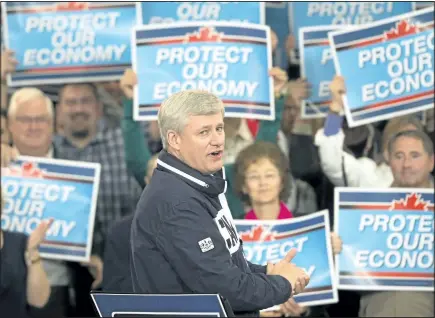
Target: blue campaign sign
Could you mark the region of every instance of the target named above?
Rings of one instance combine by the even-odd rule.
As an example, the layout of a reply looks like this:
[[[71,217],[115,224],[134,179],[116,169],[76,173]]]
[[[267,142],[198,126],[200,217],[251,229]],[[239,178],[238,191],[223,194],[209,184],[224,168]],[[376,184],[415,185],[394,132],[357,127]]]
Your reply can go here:
[[[281,1],[276,1],[272,2],[265,2],[266,8],[266,24],[276,33],[278,40],[278,45],[276,49],[273,53],[273,62],[274,66],[278,66],[285,70],[287,69],[288,65],[288,54],[286,51],[286,41],[290,31],[289,28],[289,21],[288,8],[289,2]]]
[[[328,33],[334,30],[343,29],[345,26],[332,26],[308,27],[299,28],[299,37],[300,67],[301,77],[305,78],[311,85],[312,89],[311,96],[302,103],[301,118],[318,118],[325,117],[329,110],[329,106],[331,99],[329,85],[336,73],[328,37]]]
[[[299,28],[309,26],[322,26],[340,24],[345,25],[349,25],[353,24],[358,25],[369,23],[394,16],[410,12],[412,11],[412,2],[396,2],[392,1],[388,2],[335,2],[327,1],[307,2],[304,1],[300,2],[294,2],[290,3],[290,18],[292,22],[291,31],[297,38]]]
[[[310,282],[302,293],[294,296],[295,301],[302,305],[309,306],[337,303],[338,299],[336,286],[334,277],[328,211],[324,210],[307,216],[286,220],[270,221],[248,220],[234,220],[238,233],[243,242],[244,252],[247,260],[255,264],[265,265],[269,262],[281,261],[292,248],[296,248],[298,252],[293,260],[296,265],[305,269],[310,274]]]
[[[359,290],[397,290],[434,291],[434,189],[407,189],[401,188],[379,189],[335,188],[335,231],[341,237],[343,244],[343,250],[336,258],[336,269],[340,289]]]
[[[347,93],[344,97],[344,105],[349,126],[352,127],[433,108],[434,104],[433,96],[434,92],[434,7],[380,21],[366,26],[362,26],[355,30],[338,31],[329,33],[337,73],[343,76],[345,80]]]
[[[168,97],[176,92],[192,89],[206,90],[220,97],[225,105],[225,117],[241,117],[273,120],[275,115],[274,108],[273,84],[268,72],[271,66],[270,29],[266,26],[242,24],[223,22],[181,22],[169,25],[153,25],[137,27],[134,32],[132,41],[133,57],[133,67],[138,77],[138,84],[135,88],[134,109],[134,120],[155,120],[160,104]]]
[[[193,21],[222,21],[239,22],[259,24],[264,24],[265,19],[264,6],[264,2],[203,2],[137,2],[139,25],[144,24],[167,23]]]
[[[100,164],[31,157],[20,157],[18,161],[7,168],[2,168],[2,174],[1,179],[3,192],[5,196],[5,204],[1,218],[1,227],[5,230],[29,234],[39,225],[42,220],[53,218],[53,223],[48,230],[45,240],[40,247],[41,255],[46,258],[76,261],[88,261],[91,254],[92,241],[97,197],[99,185],[100,169]]]
[[[8,2],[2,4],[2,14],[5,30],[5,41],[6,47],[15,51],[19,63],[16,70],[9,78],[9,85],[14,86],[70,83],[75,82],[116,80],[121,77],[125,69],[131,66],[131,52],[130,45],[132,28],[136,22],[136,4],[131,2]]]
[[[228,309],[224,307],[223,303],[219,295],[196,294],[182,294],[164,295],[142,294],[119,294],[97,293],[91,293],[92,299],[100,317],[157,317],[161,316],[170,317],[182,316],[195,317],[227,317],[231,313],[227,313]]]

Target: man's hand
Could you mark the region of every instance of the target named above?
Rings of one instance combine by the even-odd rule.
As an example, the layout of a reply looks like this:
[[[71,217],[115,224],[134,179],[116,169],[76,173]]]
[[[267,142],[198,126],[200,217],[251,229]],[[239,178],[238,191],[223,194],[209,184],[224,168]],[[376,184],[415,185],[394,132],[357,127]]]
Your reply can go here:
[[[304,78],[300,78],[296,80],[289,81],[288,86],[288,91],[291,96],[296,104],[296,105],[300,105],[302,101],[303,100],[307,99],[311,94],[311,85]]]
[[[1,167],[8,167],[10,163],[11,162],[16,160],[19,155],[17,149],[6,144],[1,143],[1,156],[0,154],[1,160]]]
[[[307,307],[298,305],[295,301],[294,298],[290,298],[289,300],[280,306],[280,313],[287,317],[289,316],[292,317],[298,317],[305,313],[306,312],[308,308]]]
[[[84,266],[88,267],[89,272],[91,273],[94,279],[94,280],[91,286],[92,289],[98,288],[101,284],[103,279],[103,263],[100,257],[96,255],[92,255],[89,262],[82,262],[81,265]]]
[[[340,237],[337,233],[333,232],[331,234],[331,242],[332,250],[334,255],[339,254],[341,253],[342,249],[342,245],[343,245],[342,241]]]
[[[278,67],[274,67],[269,71],[269,75],[273,78],[274,92],[275,96],[278,96],[285,87],[288,81],[288,76],[286,72],[280,68]]]
[[[2,81],[6,80],[6,78],[7,74],[12,73],[14,72],[18,63],[19,62],[15,59],[15,55],[14,51],[10,50],[3,50],[1,54],[1,79]]]
[[[124,73],[120,81],[121,90],[122,90],[124,94],[128,99],[132,99],[133,97],[133,89],[136,84],[137,86],[137,77],[135,72],[131,69],[127,69]]]
[[[44,241],[47,231],[51,225],[53,223],[54,219],[50,219],[41,222],[36,229],[33,230],[33,231],[29,236],[27,243],[27,249],[28,251],[32,251],[38,249],[41,243]]]
[[[290,263],[296,254],[296,249],[291,249],[287,254],[282,260],[275,264],[270,269],[270,275],[279,275],[284,277],[290,282],[293,289],[292,296],[296,295],[303,291],[303,290],[308,284],[310,279],[308,275],[304,269],[298,267],[294,264]]]
[[[343,102],[342,95],[346,93],[346,91],[344,79],[342,76],[335,76],[333,80],[330,84],[331,98],[331,103],[329,109],[332,112],[336,113],[340,113],[343,109]]]

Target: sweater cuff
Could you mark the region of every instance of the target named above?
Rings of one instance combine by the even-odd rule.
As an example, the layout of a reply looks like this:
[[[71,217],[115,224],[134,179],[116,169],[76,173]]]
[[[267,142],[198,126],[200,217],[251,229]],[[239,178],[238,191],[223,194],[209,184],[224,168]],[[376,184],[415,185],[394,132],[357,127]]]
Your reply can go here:
[[[328,113],[327,117],[325,122],[324,131],[325,136],[329,136],[338,134],[342,126],[343,118],[343,117],[338,114],[332,113]]]
[[[133,100],[131,99],[129,99],[124,96],[122,98],[122,102],[124,113],[124,118],[133,118]]]

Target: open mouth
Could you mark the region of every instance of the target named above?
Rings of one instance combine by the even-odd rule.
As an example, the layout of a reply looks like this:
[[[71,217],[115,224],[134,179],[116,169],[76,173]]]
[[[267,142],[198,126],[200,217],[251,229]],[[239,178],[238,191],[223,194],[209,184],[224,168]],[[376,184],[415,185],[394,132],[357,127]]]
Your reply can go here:
[[[214,151],[216,152],[211,152],[210,155],[214,158],[218,158],[222,157],[223,151]]]

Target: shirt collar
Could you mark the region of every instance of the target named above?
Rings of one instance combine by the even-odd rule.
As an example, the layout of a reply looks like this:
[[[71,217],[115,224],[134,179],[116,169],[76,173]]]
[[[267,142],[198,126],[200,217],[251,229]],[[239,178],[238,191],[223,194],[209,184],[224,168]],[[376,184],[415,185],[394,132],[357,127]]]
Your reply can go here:
[[[227,183],[225,179],[225,171],[224,167],[219,171],[212,175],[206,175],[191,167],[165,150],[162,150],[157,161],[157,170],[164,171],[175,175],[191,186],[198,190],[214,197],[226,192],[227,187]]]

